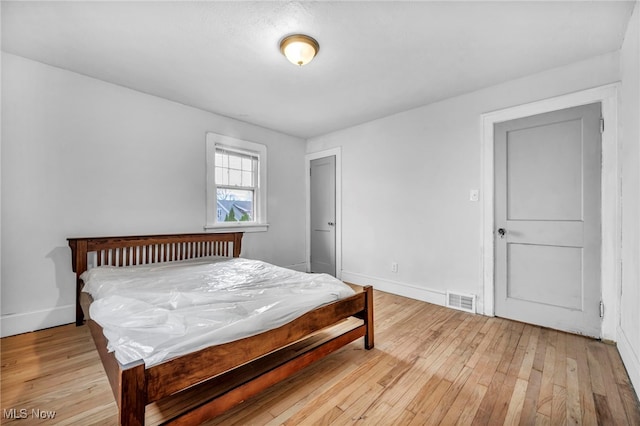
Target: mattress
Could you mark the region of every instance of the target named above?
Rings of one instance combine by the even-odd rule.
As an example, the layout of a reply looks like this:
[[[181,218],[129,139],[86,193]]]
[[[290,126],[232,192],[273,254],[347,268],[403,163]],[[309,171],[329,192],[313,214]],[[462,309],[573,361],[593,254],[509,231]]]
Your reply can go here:
[[[349,286],[328,274],[306,274],[259,261],[239,258],[207,258],[202,260],[124,267],[101,266],[85,272],[81,276],[85,284],[83,291],[89,293],[94,300],[90,307],[90,317],[101,326],[108,341],[108,348],[123,365],[143,359],[147,367],[212,345],[225,343],[258,334],[285,324],[315,308],[355,294]]]

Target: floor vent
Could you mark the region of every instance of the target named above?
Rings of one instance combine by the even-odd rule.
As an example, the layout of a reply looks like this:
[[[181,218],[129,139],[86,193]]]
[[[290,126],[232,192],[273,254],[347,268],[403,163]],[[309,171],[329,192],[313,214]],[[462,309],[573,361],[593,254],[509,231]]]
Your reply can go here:
[[[464,294],[447,291],[446,296],[446,306],[452,308],[476,314],[476,299],[475,295],[469,294]]]

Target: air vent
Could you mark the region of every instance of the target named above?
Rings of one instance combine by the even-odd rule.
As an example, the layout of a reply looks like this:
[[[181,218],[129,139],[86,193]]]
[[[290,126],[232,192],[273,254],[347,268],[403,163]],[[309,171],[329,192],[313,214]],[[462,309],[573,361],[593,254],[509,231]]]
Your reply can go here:
[[[464,294],[447,291],[446,296],[446,306],[452,308],[472,313],[476,313],[475,295],[469,294]]]

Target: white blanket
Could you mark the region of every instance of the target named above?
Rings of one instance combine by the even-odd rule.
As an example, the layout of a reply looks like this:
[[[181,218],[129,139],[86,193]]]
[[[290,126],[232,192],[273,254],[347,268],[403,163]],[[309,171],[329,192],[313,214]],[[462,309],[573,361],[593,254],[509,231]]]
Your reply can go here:
[[[354,294],[353,289],[328,274],[306,274],[258,261],[239,258],[209,258],[204,260],[126,267],[97,267],[83,273],[81,277],[85,283],[83,290],[95,299],[90,308],[90,317],[101,325],[109,342],[108,349],[115,352],[116,358],[123,364],[143,359],[147,366],[209,346],[228,342],[260,333],[281,326],[317,307]]]

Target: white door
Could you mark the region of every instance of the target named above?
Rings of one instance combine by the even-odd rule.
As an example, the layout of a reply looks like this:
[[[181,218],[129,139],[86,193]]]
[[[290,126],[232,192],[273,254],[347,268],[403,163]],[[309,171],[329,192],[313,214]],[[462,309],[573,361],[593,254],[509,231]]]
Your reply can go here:
[[[600,316],[601,178],[601,135],[600,130],[601,104],[597,103],[509,121],[495,125],[495,311],[498,316],[566,331],[599,337],[601,326]]]
[[[336,187],[335,178],[336,156],[323,157],[310,161],[310,258],[311,272],[327,273],[336,276],[336,228],[335,224],[336,210]]]

